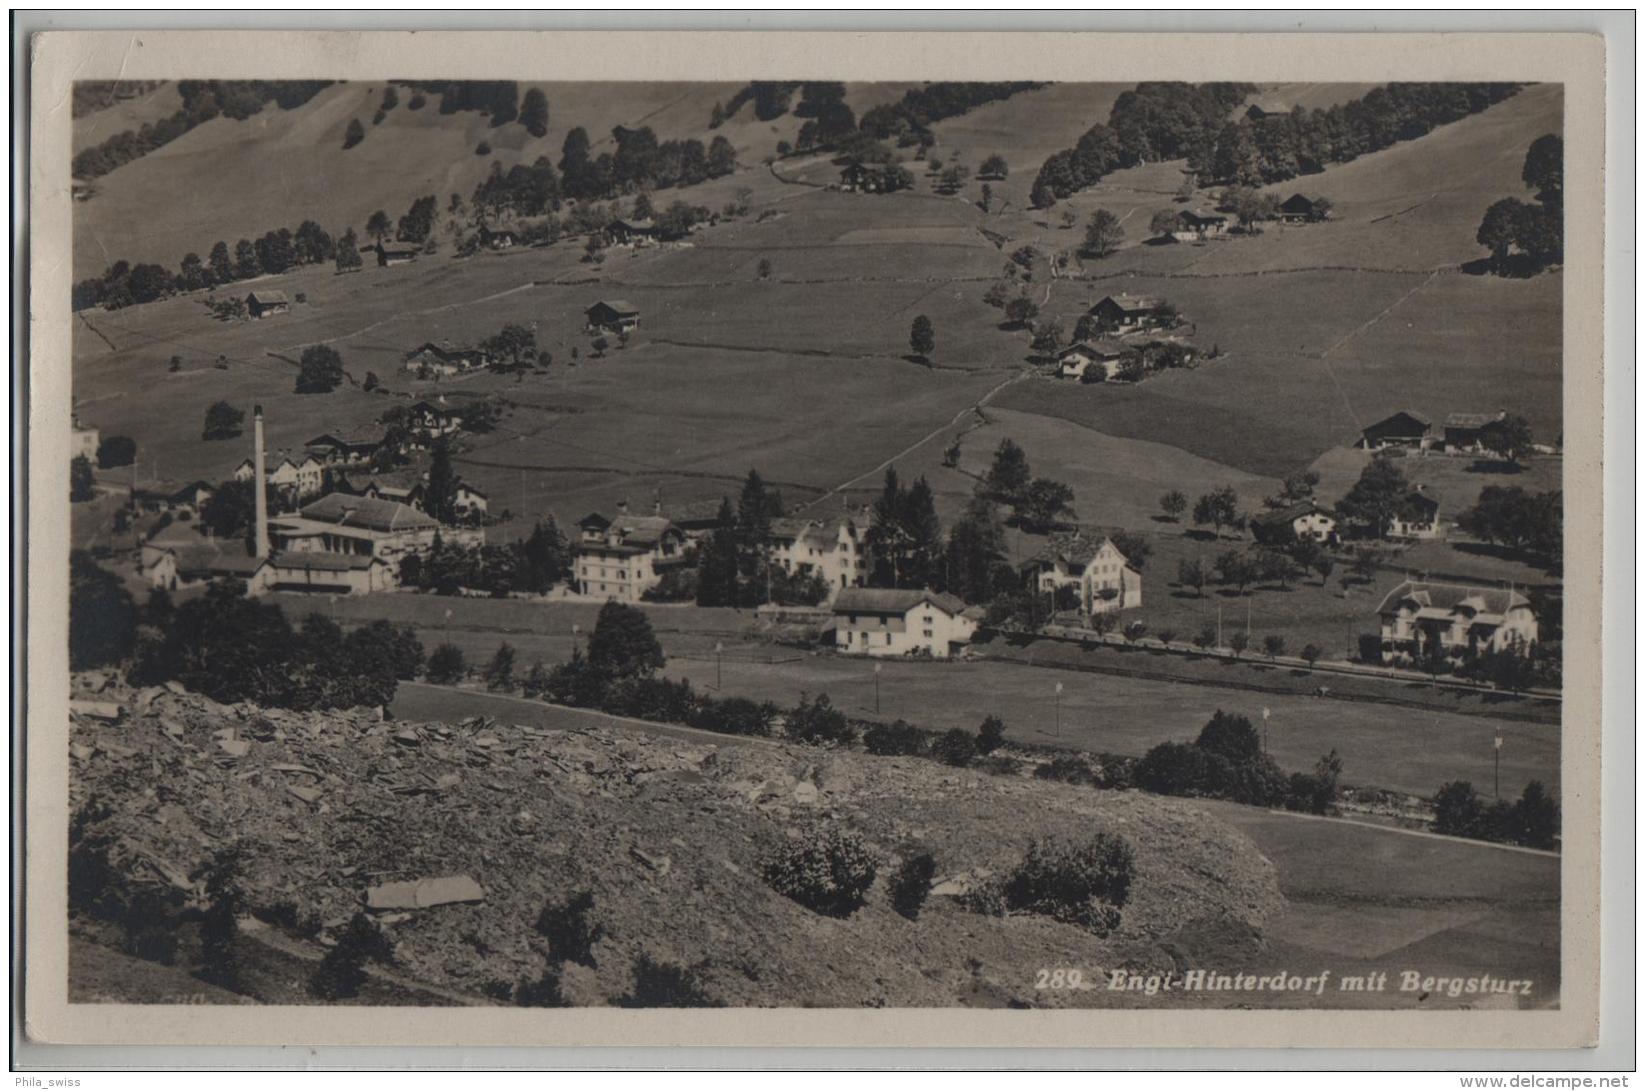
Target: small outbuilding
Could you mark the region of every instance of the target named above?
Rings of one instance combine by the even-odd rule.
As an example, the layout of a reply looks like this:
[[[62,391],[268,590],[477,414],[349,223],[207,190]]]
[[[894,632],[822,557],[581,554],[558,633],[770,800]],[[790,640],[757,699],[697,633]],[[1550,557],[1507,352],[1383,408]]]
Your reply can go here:
[[[618,334],[635,329],[640,325],[640,310],[627,300],[616,299],[599,301],[586,310],[587,328],[589,332],[606,332]]]
[[[284,292],[269,290],[260,290],[249,293],[245,301],[248,313],[252,318],[259,319],[269,316],[287,313],[290,309],[290,301]]]

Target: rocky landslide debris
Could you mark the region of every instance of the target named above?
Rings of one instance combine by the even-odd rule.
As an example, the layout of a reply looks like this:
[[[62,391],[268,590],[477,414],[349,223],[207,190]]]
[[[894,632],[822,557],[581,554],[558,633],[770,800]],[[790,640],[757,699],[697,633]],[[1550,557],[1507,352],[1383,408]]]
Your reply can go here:
[[[1284,905],[1272,867],[1245,838],[1184,801],[985,774],[924,761],[749,742],[689,743],[568,714],[565,729],[526,728],[479,716],[452,723],[400,724],[371,709],[309,713],[222,704],[172,685],[133,690],[106,676],[76,676],[72,707],[70,800],[80,836],[101,842],[119,883],[170,888],[191,904],[204,904],[204,869],[218,851],[238,845],[250,912],[291,935],[330,943],[361,909],[373,915],[391,940],[395,973],[445,990],[495,998],[552,965],[548,942],[534,927],[545,905],[588,890],[602,934],[590,966],[566,965],[561,988],[572,1004],[606,1004],[627,993],[638,956],[696,967],[702,989],[729,1005],[1074,1005],[1104,1003],[1101,993],[1048,995],[1033,988],[1039,967],[1078,966],[1088,981],[1115,967],[1169,968],[1178,941],[1206,958],[1207,935],[1220,944],[1259,943],[1262,923]],[[960,898],[979,883],[1008,872],[1036,836],[1081,837],[1101,830],[1119,833],[1135,848],[1137,872],[1119,929],[1103,938],[1040,916],[983,916],[962,908]],[[760,878],[764,861],[817,822],[842,824],[884,861],[866,906],[845,920],[819,916],[769,889]],[[897,860],[916,847],[936,856],[937,888],[915,922],[893,912],[885,887]]]

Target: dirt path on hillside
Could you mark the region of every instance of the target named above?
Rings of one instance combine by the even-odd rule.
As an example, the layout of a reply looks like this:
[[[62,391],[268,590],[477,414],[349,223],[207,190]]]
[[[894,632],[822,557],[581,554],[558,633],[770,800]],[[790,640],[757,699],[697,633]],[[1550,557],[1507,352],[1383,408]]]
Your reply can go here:
[[[538,286],[538,282],[531,281],[520,285],[472,299],[453,302],[434,307],[418,310],[398,312],[380,320],[346,333],[318,341],[307,341],[287,346],[279,346],[269,350],[270,354],[293,351],[318,344],[329,345],[343,342],[395,321],[469,307],[514,295]]]

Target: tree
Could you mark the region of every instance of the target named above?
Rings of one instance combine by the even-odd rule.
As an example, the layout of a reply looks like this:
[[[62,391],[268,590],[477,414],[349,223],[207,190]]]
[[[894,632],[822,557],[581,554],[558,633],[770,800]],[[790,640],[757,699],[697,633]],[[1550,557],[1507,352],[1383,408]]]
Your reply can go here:
[[[1001,586],[1009,586],[1010,569],[1004,568],[1005,544],[993,502],[981,496],[972,498],[965,511],[950,530],[943,565],[943,588],[968,603],[984,603],[992,600]]]
[[[591,667],[611,679],[648,677],[665,664],[664,654],[646,614],[638,608],[609,600],[601,609],[588,648],[588,660]]]
[[[706,169],[709,177],[721,177],[734,173],[737,168],[735,149],[729,140],[722,135],[717,135],[711,141],[708,148]],[[741,214],[746,213],[748,205],[748,198],[739,196],[739,203],[741,207]]]
[[[1561,138],[1554,134],[1545,134],[1534,141],[1529,148],[1522,170],[1522,179],[1526,186],[1536,192],[1537,200],[1547,208],[1562,208],[1563,172],[1563,144]]]
[[[912,324],[910,336],[910,346],[914,355],[922,361],[926,361],[935,347],[934,329],[930,319],[924,314],[915,317]]]
[[[981,185],[980,194],[980,206],[983,212],[988,212],[991,208],[993,197],[993,188],[989,183],[985,182]]]
[[[1238,498],[1232,487],[1224,485],[1202,496],[1194,504],[1193,519],[1196,526],[1212,525],[1214,537],[1220,537],[1222,527],[1238,528],[1243,521],[1238,510]]]
[[[1163,495],[1160,500],[1161,510],[1168,519],[1174,522],[1179,521],[1182,515],[1186,512],[1188,505],[1187,499],[1180,490],[1171,490]]]
[[[984,719],[979,728],[975,743],[976,750],[985,756],[992,753],[1004,744],[1005,723],[998,716],[990,715]]]
[[[1468,837],[1475,836],[1479,828],[1484,809],[1471,783],[1466,781],[1453,781],[1443,785],[1435,796],[1434,805],[1435,813],[1434,832],[1448,835]]]
[[[1074,495],[1072,488],[1064,483],[1041,477],[1030,481],[1021,498],[1013,505],[1014,513],[1023,524],[1031,528],[1053,528],[1064,514],[1072,514]]]
[[[1334,559],[1322,551],[1314,561],[1312,567],[1320,576],[1320,586],[1324,587],[1329,580],[1335,565]]]
[[[426,672],[426,681],[438,685],[454,684],[467,674],[467,670],[462,650],[450,643],[442,643],[435,648],[428,660]]]
[[[979,175],[991,178],[1003,179],[1008,176],[1009,168],[1006,160],[1001,154],[995,153],[985,158],[979,168]]]
[[[1097,209],[1088,220],[1084,242],[1084,252],[1099,258],[1107,257],[1116,251],[1126,235],[1117,216],[1105,209]]]
[[[1025,451],[1014,441],[1008,437],[1002,439],[995,452],[992,463],[982,482],[984,494],[1007,504],[1015,504],[1023,497],[1031,478],[1031,472]]]
[[[129,657],[136,644],[139,615],[136,605],[120,578],[98,566],[87,552],[73,549],[70,556],[69,645],[69,667],[76,671],[117,664]]]
[[[1338,505],[1339,513],[1348,519],[1370,527],[1379,536],[1386,533],[1396,516],[1405,512],[1411,491],[1410,484],[1398,466],[1387,458],[1373,458],[1364,468],[1354,486]]]
[[[493,370],[502,371],[529,369],[536,356],[536,334],[528,327],[511,323],[504,325],[498,334],[484,340],[480,347],[491,358]],[[508,366],[502,366],[505,360]]]
[[[549,122],[549,104],[543,91],[538,88],[531,88],[526,93],[522,101],[519,118],[520,122],[532,136],[540,138],[546,135]]]
[[[1301,650],[1300,655],[1308,664],[1311,668],[1322,655],[1323,651],[1317,644],[1309,643]]]
[[[1039,307],[1032,299],[1025,295],[1019,295],[1008,302],[1003,310],[1007,326],[1020,329],[1038,315]]]
[[[200,511],[200,524],[219,539],[231,539],[252,529],[255,519],[255,501],[254,484],[250,481],[231,480],[220,483]]]
[[[137,443],[128,436],[106,436],[100,443],[96,452],[97,467],[105,469],[131,465],[135,460],[137,449]]]
[[[1010,300],[1010,287],[1005,281],[996,281],[990,285],[983,297],[983,301],[988,305],[997,309],[1003,309]]]
[[[208,258],[212,280],[217,284],[226,284],[236,279],[236,270],[230,258],[229,249],[225,241],[217,241],[211,250]]]
[[[295,392],[300,394],[315,393],[329,393],[342,383],[345,377],[342,358],[338,352],[329,345],[315,345],[307,348],[301,354]]]
[[[244,280],[259,276],[263,272],[256,248],[250,240],[242,239],[235,244],[235,279]]]
[[[1198,558],[1184,558],[1179,560],[1178,565],[1177,581],[1180,586],[1191,587],[1196,591],[1196,597],[1203,597],[1203,589],[1208,580],[1207,573],[1203,564]]]
[[[343,144],[345,150],[353,147],[360,143],[365,137],[365,129],[356,117],[350,120],[347,127]]]
[[[1529,423],[1523,416],[1513,415],[1488,423],[1481,431],[1481,441],[1484,447],[1517,467],[1524,458],[1532,452],[1533,436]]]
[[[380,379],[375,372],[368,370],[362,383],[362,390],[366,392],[371,392],[379,388],[382,385]]]
[[[1162,209],[1154,213],[1150,220],[1149,228],[1151,236],[1158,237],[1173,237],[1178,223],[1178,215],[1174,210]]]
[[[388,238],[393,229],[392,223],[387,213],[380,209],[371,214],[366,223],[365,230],[366,234],[380,244]]]
[[[353,228],[349,227],[338,241],[335,260],[337,272],[346,272],[359,269],[363,264],[358,241]]]
[[[772,274],[772,265],[769,259],[762,257],[759,261],[757,268],[757,275],[760,280],[768,280]]]
[[[1264,637],[1263,642],[1264,650],[1271,662],[1281,655],[1285,653],[1287,641],[1282,635],[1271,634]]]
[[[1247,717],[1226,713],[1218,709],[1202,729],[1194,744],[1199,749],[1223,758],[1235,766],[1249,765],[1261,758],[1261,736]]]
[[[1229,646],[1232,650],[1236,658],[1243,654],[1249,643],[1249,639],[1246,633],[1242,630],[1234,632],[1229,640]]]
[[[499,645],[492,659],[485,669],[485,681],[489,689],[499,691],[512,690],[514,683],[514,673],[516,657],[515,649],[506,641],[502,641]]]
[[[226,401],[218,401],[209,407],[205,415],[202,439],[208,441],[233,438],[241,434],[241,426],[245,417],[244,412],[235,408]]]
[[[456,502],[458,478],[452,463],[449,436],[440,436],[434,441],[424,503],[425,511],[439,523],[448,525],[457,521]]]

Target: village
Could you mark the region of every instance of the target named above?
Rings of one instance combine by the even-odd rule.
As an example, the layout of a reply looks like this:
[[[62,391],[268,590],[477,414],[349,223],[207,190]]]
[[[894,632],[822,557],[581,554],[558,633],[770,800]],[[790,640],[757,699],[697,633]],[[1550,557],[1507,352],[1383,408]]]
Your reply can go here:
[[[417,198],[397,229],[385,212],[310,247],[315,257],[189,288],[190,257],[173,290],[127,304],[114,269],[90,279],[77,311],[71,505],[76,589],[119,604],[130,625],[82,665],[76,725],[148,723],[167,700],[187,713],[189,747],[216,706],[293,708],[316,738],[330,723],[391,754],[433,753],[457,723],[531,751],[533,730],[634,732],[648,739],[925,760],[1017,787],[1044,781],[1192,800],[1283,855],[1271,813],[1328,818],[1317,837],[1430,836],[1556,852],[1562,634],[1562,423],[1541,387],[1494,379],[1490,367],[1544,367],[1548,347],[1521,329],[1557,307],[1557,271],[1515,280],[1465,268],[1481,244],[1394,221],[1408,195],[1366,167],[1468,129],[1473,113],[1294,180],[1172,153],[1119,166],[1080,186],[1079,131],[1021,148],[998,136],[1020,105],[1060,89],[1010,85],[938,121],[823,142],[826,91],[802,128],[733,129],[734,157],[674,191],[639,180],[597,197],[499,197],[555,177],[547,157],[481,175],[471,197]],[[1208,107],[1263,148],[1304,106],[1231,91]],[[1558,105],[1538,89],[1492,89],[1469,109],[1507,112],[1529,145]],[[246,770],[267,738],[233,730],[201,753]],[[1465,345],[1447,332],[1457,306],[1510,315]],[[1237,760],[1205,757],[1224,724],[1250,744]],[[826,778],[813,767],[782,790],[812,806]],[[616,148],[657,147],[649,130],[618,124]],[[962,900],[981,880],[958,873],[933,885]],[[211,643],[248,632],[235,657]]]

